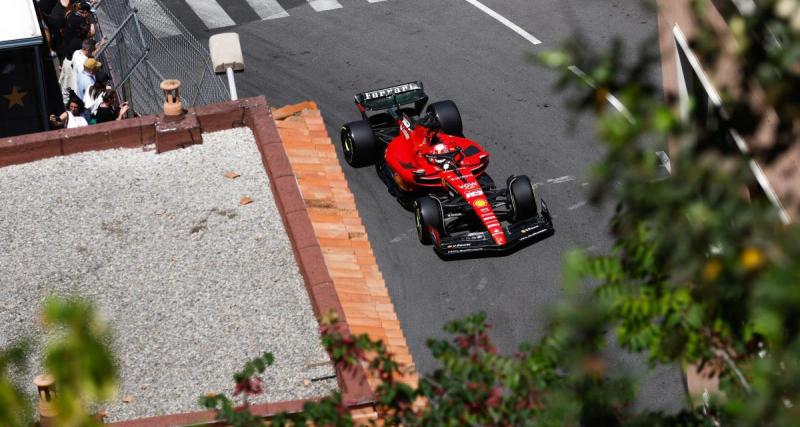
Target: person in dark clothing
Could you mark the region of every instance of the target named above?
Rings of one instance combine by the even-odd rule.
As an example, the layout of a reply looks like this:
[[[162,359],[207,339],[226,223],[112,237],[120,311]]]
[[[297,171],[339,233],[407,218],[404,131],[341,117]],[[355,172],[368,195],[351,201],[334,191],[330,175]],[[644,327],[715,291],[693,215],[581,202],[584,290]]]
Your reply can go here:
[[[118,110],[115,106],[116,98],[116,92],[113,90],[107,90],[103,97],[103,101],[97,109],[94,119],[95,123],[100,123],[117,120],[122,120],[128,109],[128,105],[127,102],[123,102]]]
[[[66,13],[72,7],[72,0],[58,0],[49,12],[46,22],[51,34],[51,48],[59,54],[59,61],[63,61],[63,56],[60,55],[60,47],[62,39],[62,32],[65,26]]]
[[[54,0],[45,0],[45,3],[34,1],[34,8],[40,28],[49,52],[52,54],[53,52],[51,36],[47,22],[49,18],[49,14],[55,4]],[[43,10],[42,7],[43,3],[47,8]]]
[[[72,54],[77,50],[81,50],[81,45],[84,40],[93,36],[94,32],[90,11],[91,7],[88,3],[84,2],[74,6],[72,10],[67,12],[65,20],[65,24],[62,32],[61,41],[58,52],[59,58],[71,59]]]
[[[39,0],[38,5],[40,9],[45,17],[49,17],[51,12],[55,6],[58,1],[59,0]]]

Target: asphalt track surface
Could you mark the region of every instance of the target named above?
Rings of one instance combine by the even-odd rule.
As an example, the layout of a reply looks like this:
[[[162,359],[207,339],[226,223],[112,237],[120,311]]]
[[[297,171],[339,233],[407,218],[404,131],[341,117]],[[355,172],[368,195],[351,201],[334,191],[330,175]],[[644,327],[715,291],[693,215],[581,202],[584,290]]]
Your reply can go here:
[[[443,324],[483,309],[493,327],[491,335],[502,351],[511,352],[523,341],[537,339],[545,330],[549,311],[562,295],[560,277],[564,253],[575,247],[601,253],[611,246],[608,230],[609,208],[585,204],[589,166],[601,158],[602,148],[595,137],[592,117],[575,118],[564,105],[564,97],[552,89],[557,74],[532,64],[529,55],[548,48],[556,48],[576,31],[581,31],[590,46],[605,47],[615,34],[633,43],[656,33],[656,12],[642,10],[635,1],[569,0],[482,0],[484,4],[542,41],[536,46],[465,0],[389,0],[372,4],[364,0],[339,0],[343,8],[318,13],[303,1],[286,2],[289,17],[248,23],[210,31],[178,0],[165,1],[204,43],[213,32],[238,31],[245,56],[246,71],[237,75],[239,97],[265,95],[275,107],[311,99],[318,103],[341,158],[338,136],[340,124],[360,118],[352,99],[354,93],[421,79],[431,100],[454,99],[461,112],[466,136],[476,140],[490,151],[492,158],[488,171],[501,184],[509,174],[527,174],[539,184],[539,195],[549,204],[556,230],[556,235],[508,256],[445,262],[417,241],[411,213],[403,210],[388,193],[372,167],[353,169],[342,163],[418,368],[427,373],[437,366],[425,344],[427,337],[444,337]],[[637,403],[651,409],[673,411],[685,403],[684,383],[678,367],[648,370],[643,358],[612,348],[606,357],[610,370],[643,378]]]

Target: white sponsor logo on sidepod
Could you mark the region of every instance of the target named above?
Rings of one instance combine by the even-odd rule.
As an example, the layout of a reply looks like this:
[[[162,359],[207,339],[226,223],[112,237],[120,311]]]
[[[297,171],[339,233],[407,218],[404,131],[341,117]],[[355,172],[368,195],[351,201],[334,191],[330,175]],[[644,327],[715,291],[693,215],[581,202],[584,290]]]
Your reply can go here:
[[[459,187],[461,189],[466,190],[470,190],[478,186],[478,184],[474,182],[469,182],[471,183],[460,184]]]
[[[477,197],[484,194],[482,191],[483,190],[474,190],[476,191],[472,191],[468,192],[465,194],[466,198],[470,198]]]

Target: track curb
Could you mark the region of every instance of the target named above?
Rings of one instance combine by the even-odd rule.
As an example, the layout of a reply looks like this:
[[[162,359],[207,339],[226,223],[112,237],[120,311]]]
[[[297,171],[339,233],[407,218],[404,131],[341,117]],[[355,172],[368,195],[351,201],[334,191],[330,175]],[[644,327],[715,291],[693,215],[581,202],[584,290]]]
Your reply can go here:
[[[272,110],[272,114],[306,208],[325,267],[325,272],[317,272],[318,276],[310,280],[313,286],[331,287],[341,303],[343,318],[354,334],[367,334],[373,339],[382,340],[389,351],[403,367],[401,381],[416,386],[418,377],[407,343],[370,244],[368,236],[339,162],[335,148],[327,132],[321,112],[313,100]],[[369,377],[372,389],[379,384],[378,378]]]

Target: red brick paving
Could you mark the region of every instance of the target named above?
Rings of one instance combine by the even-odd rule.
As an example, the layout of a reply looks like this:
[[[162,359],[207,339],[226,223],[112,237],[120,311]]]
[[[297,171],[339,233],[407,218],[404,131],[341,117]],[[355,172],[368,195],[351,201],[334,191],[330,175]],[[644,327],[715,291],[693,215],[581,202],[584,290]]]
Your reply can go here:
[[[273,109],[272,113],[308,210],[311,221],[335,290],[341,303],[347,323],[354,334],[366,333],[373,339],[383,340],[389,350],[405,367],[404,381],[415,385],[418,379],[405,337],[399,323],[383,279],[370,246],[367,234],[337,158],[333,143],[327,133],[321,113],[313,101]],[[370,384],[374,387],[379,382],[374,378],[370,378]]]

